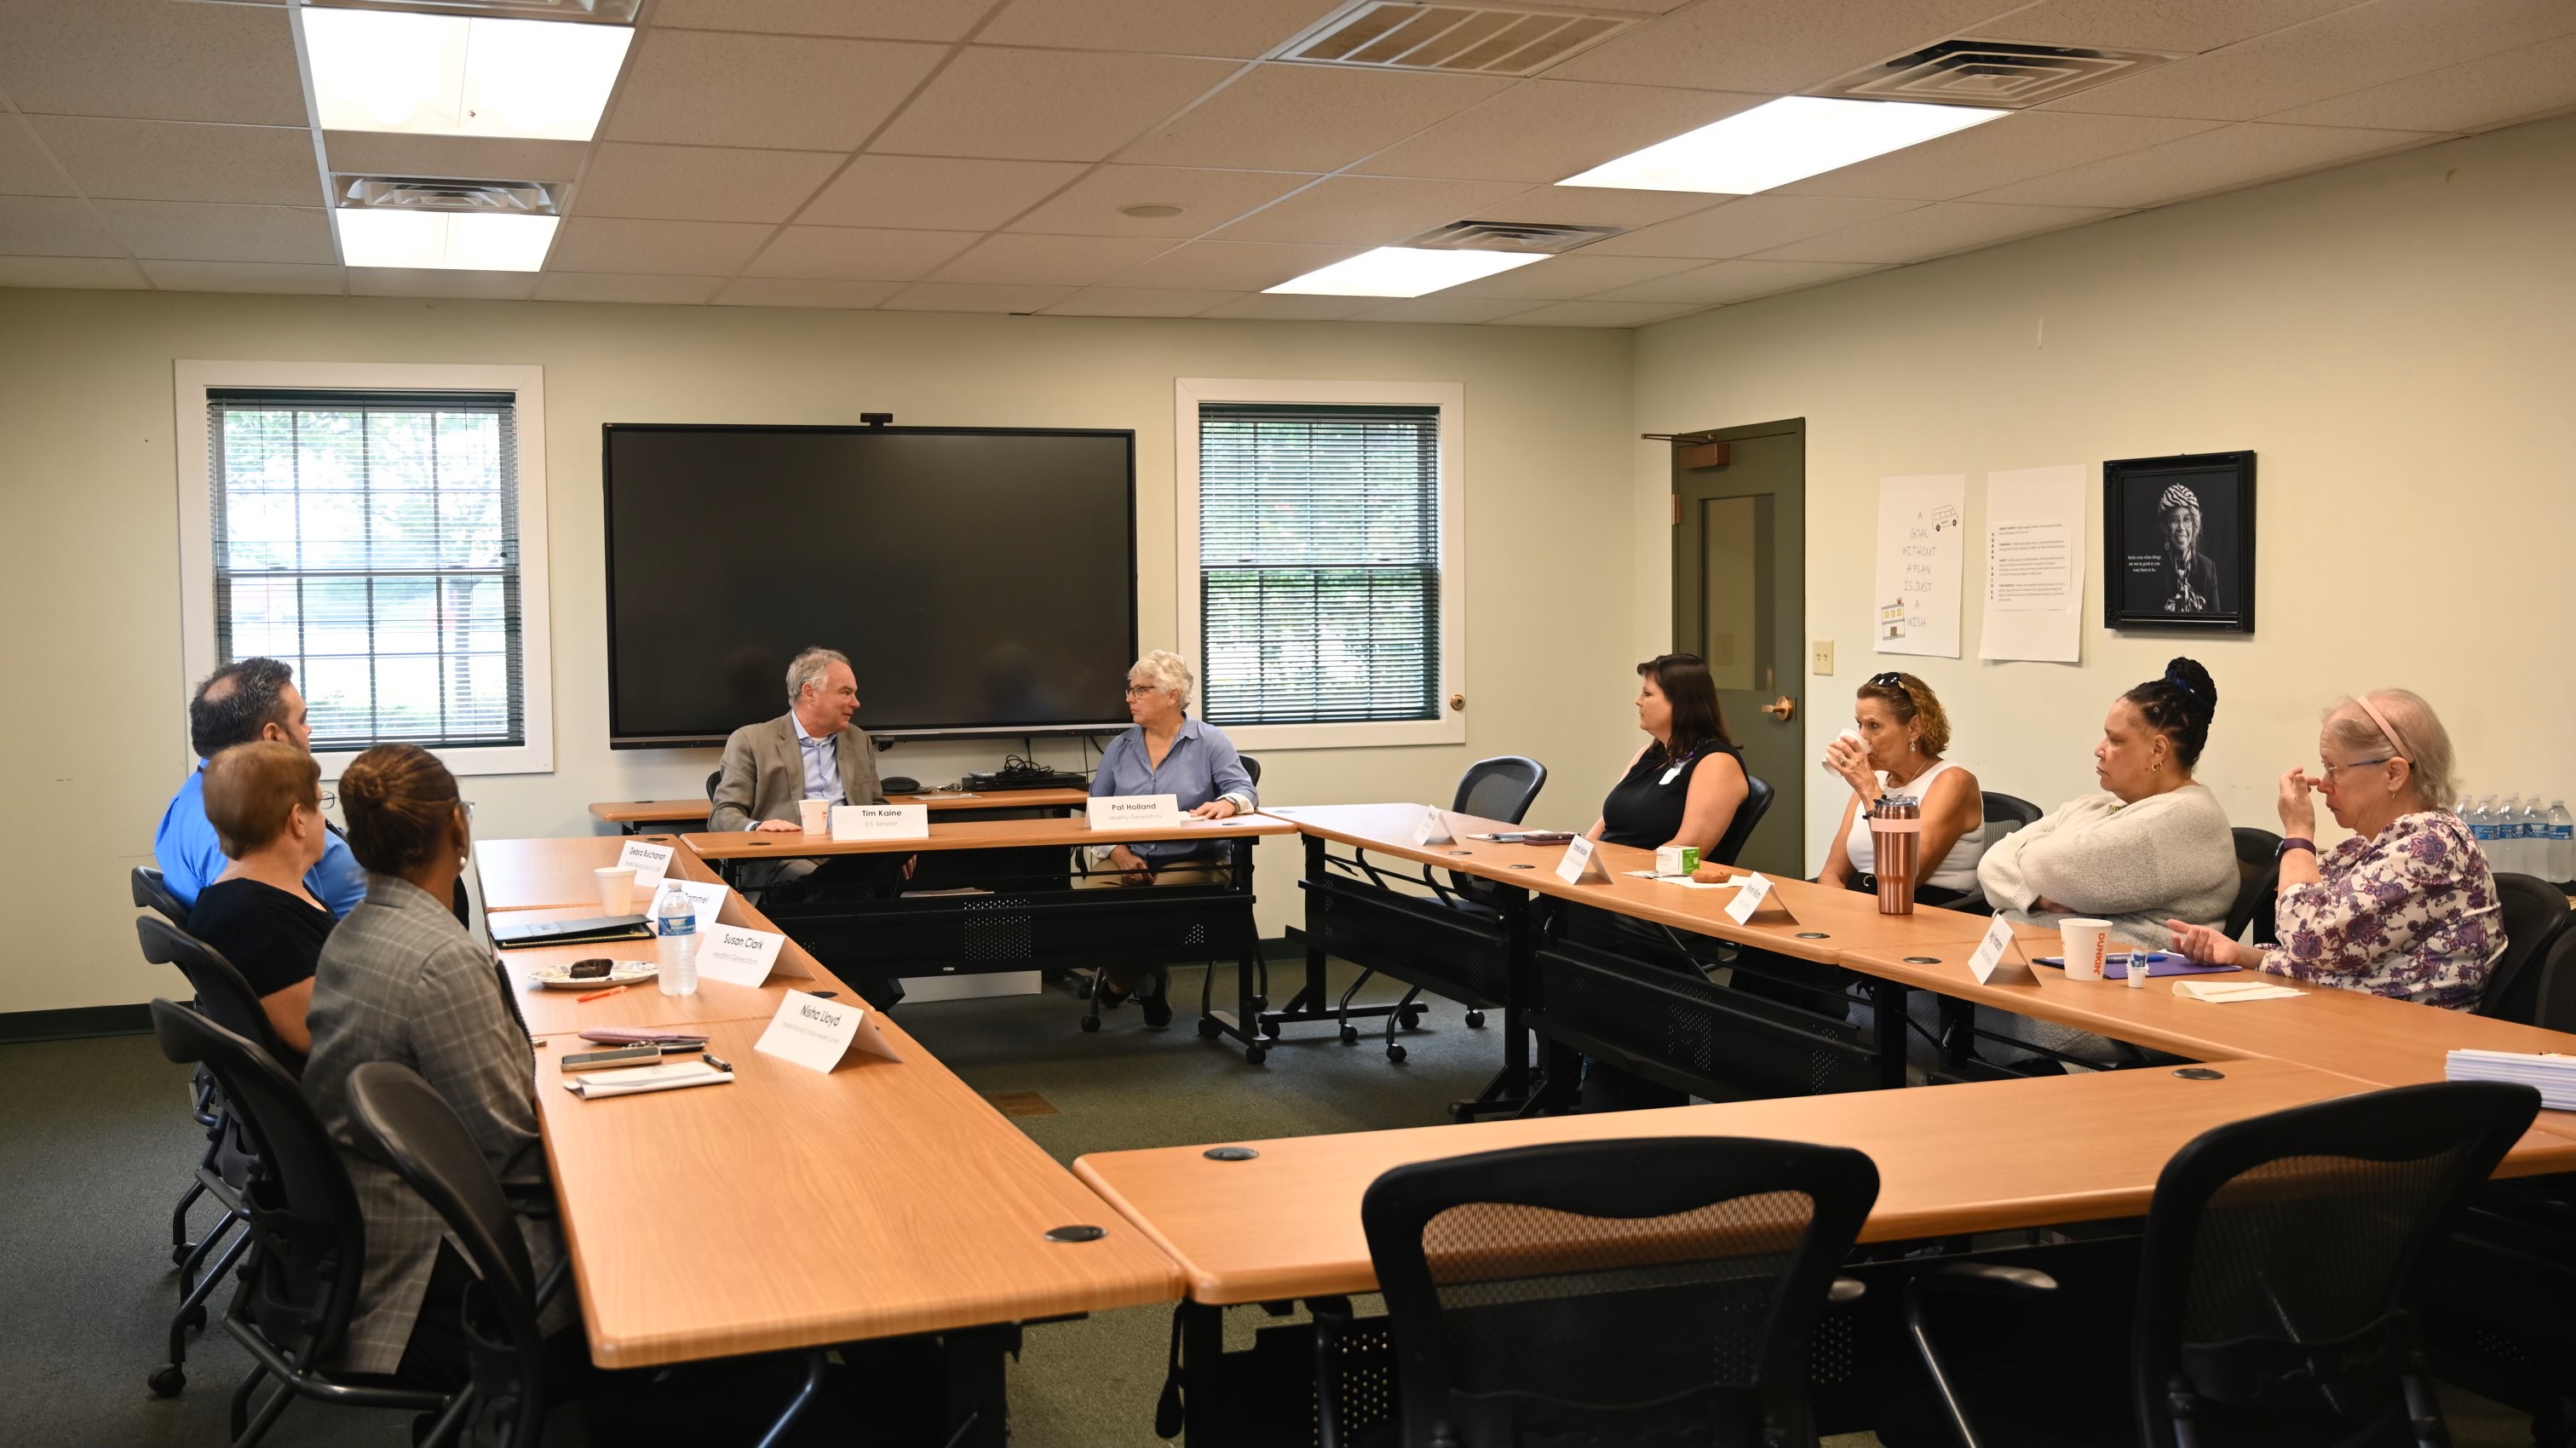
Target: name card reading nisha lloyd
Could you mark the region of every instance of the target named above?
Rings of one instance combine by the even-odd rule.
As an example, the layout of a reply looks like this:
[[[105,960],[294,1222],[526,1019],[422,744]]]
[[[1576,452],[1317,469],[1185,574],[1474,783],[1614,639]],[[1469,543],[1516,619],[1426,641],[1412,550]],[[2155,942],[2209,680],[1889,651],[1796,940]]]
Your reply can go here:
[[[898,1062],[902,1058],[882,1036],[868,1008],[790,990],[754,1050],[823,1073],[830,1073],[852,1050]]]
[[[1182,813],[1173,794],[1138,796],[1104,796],[1087,800],[1086,809],[1088,827],[1095,830],[1169,826],[1180,822]]]

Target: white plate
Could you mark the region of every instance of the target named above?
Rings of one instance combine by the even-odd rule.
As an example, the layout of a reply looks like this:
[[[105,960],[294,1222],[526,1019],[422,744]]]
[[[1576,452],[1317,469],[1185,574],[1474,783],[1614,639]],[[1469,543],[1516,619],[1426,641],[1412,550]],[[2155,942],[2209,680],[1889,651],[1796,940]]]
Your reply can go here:
[[[576,979],[569,975],[569,965],[541,967],[531,973],[531,979],[546,989],[565,990],[603,989],[610,986],[625,985],[630,986],[655,979],[658,973],[657,961],[615,961],[607,977],[589,976]]]

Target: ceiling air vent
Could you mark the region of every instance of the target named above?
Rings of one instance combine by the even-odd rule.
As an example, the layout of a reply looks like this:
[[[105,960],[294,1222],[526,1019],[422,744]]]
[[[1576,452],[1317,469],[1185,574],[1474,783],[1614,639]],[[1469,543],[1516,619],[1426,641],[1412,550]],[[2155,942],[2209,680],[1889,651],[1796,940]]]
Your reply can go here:
[[[352,208],[549,216],[559,214],[557,187],[553,183],[415,178],[338,174],[332,177],[336,204]]]
[[[1395,245],[1419,249],[1484,250],[1529,253],[1563,253],[1621,233],[1629,228],[1604,226],[1468,221],[1453,222]]]
[[[481,17],[617,24],[632,24],[641,0],[309,0],[315,4],[332,8],[353,8],[442,13]]]
[[[1371,0],[1285,51],[1283,60],[1389,69],[1513,76],[1528,76],[1586,49],[1637,23],[1637,16],[1417,3],[1408,0]]]
[[[1817,93],[1875,100],[1939,103],[2013,109],[2027,108],[2182,58],[2171,54],[2132,50],[2055,48],[2011,43],[1952,39],[1841,78]]]

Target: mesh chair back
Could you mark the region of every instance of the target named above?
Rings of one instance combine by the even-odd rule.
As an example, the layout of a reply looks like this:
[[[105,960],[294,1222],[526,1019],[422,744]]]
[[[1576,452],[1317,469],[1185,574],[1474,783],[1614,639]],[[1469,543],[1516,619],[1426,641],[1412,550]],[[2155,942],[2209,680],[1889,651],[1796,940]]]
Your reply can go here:
[[[1239,755],[1239,760],[1252,784],[1257,788],[1261,777],[1261,764],[1257,758],[1246,755]]]
[[[256,993],[239,971],[216,950],[160,919],[138,915],[136,926],[143,956],[152,963],[176,965],[186,977],[194,993],[196,1008],[227,1030],[246,1039],[276,1061],[300,1063],[300,1058],[279,1042]]]
[[[180,902],[167,887],[163,873],[155,867],[139,866],[131,870],[130,889],[133,904],[138,908],[153,910],[173,925],[185,929],[191,909]]]
[[[1767,781],[1748,775],[1748,795],[1713,852],[1707,858],[1717,863],[1732,865],[1737,862],[1743,848],[1771,806],[1774,796],[1774,789]]]
[[[1855,1150],[1729,1137],[1569,1142],[1396,1167],[1369,1188],[1361,1212],[1395,1341],[1405,1443],[1519,1444],[1538,1423],[1585,1443],[1756,1443],[1766,1431],[1805,1441],[1804,1340],[1879,1188],[1875,1165]]]
[[[365,1259],[363,1225],[353,1187],[337,1151],[295,1082],[264,1047],[185,1007],[157,998],[149,1007],[164,1056],[176,1063],[201,1063],[212,1072],[256,1150],[259,1167],[243,1195],[253,1246],[232,1312],[297,1362],[311,1365],[335,1354],[353,1313]]]
[[[2558,936],[2569,929],[2570,911],[2566,895],[2556,886],[2532,876],[2506,872],[2494,876],[2507,946],[2492,968],[2475,1013],[2527,1023],[2536,1021],[2541,980],[2538,962]]]
[[[1513,824],[1520,824],[1546,781],[1548,771],[1537,761],[1523,756],[1499,756],[1472,763],[1458,781],[1452,811]]]
[[[2576,928],[2562,930],[2547,950],[2544,961],[2525,967],[2538,973],[2540,980],[2532,1023],[2548,1030],[2576,1032]]]
[[[2277,943],[2275,908],[2279,875],[2277,849],[2282,836],[2259,828],[2239,827],[2232,830],[2241,886],[2224,923],[2228,939],[2244,939],[2249,926],[2254,930],[2253,940],[2260,944]]]
[[[2271,1443],[2309,1440],[2319,1429],[2335,1441],[2407,1410],[2397,1388],[2416,1366],[2411,1320],[2424,1253],[2537,1114],[2539,1095],[2529,1087],[2484,1083],[2434,1083],[2346,1097],[2218,1127],[2183,1147],[2162,1172],[2148,1213],[2133,1361],[2135,1406],[2149,1442],[2176,1442],[2178,1420],[2190,1425],[2181,1441]]]
[[[1982,793],[1983,818],[1988,828],[1987,841],[1989,845],[2015,830],[2037,822],[2043,815],[2042,809],[2030,801],[1999,792],[1987,791]]]

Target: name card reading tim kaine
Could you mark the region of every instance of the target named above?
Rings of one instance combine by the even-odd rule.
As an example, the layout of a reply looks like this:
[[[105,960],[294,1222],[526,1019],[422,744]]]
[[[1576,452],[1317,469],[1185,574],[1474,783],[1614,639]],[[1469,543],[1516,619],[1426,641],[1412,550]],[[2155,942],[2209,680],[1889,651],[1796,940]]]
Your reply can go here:
[[[1142,796],[1106,796],[1089,799],[1086,807],[1088,826],[1094,830],[1159,827],[1177,824],[1183,819],[1175,794],[1161,794]]]
[[[928,808],[920,804],[891,805],[835,805],[830,812],[831,835],[835,841],[892,840],[928,839],[929,835]]]

